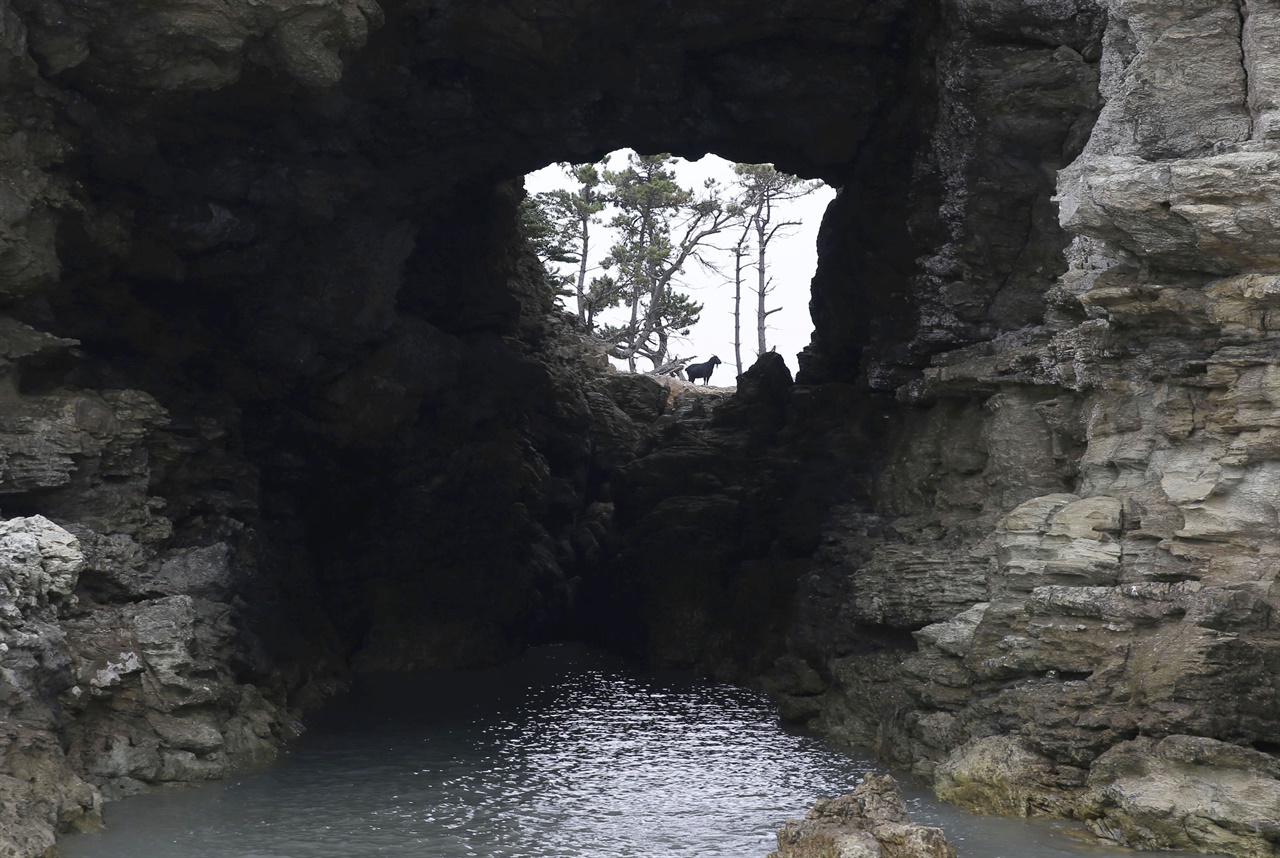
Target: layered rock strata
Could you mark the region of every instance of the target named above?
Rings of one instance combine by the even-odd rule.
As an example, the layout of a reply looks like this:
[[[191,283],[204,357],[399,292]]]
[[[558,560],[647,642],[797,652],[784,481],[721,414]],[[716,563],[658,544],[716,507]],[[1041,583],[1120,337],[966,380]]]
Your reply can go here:
[[[1270,823],[1277,709],[1274,534],[1276,501],[1271,431],[1276,346],[1267,320],[1275,261],[1270,245],[1274,42],[1273,10],[1264,3],[1111,3],[1100,45],[1081,54],[1098,57],[1099,118],[1077,156],[1057,175],[1057,217],[1070,242],[1041,309],[1028,325],[934,357],[917,378],[892,389],[908,424],[871,497],[887,534],[868,543],[865,507],[828,521],[844,567],[839,600],[859,623],[882,622],[914,637],[875,654],[828,651],[807,659],[830,684],[816,720],[838,735],[875,747],[933,782],[942,797],[986,811],[1077,816],[1102,835],[1152,847],[1272,855],[1278,841]],[[936,322],[922,313],[916,343],[937,336]],[[970,268],[974,289],[995,281]],[[869,369],[872,385],[889,370]],[[800,643],[832,636],[806,632]]]
[[[1276,358],[1269,319],[1274,261],[1270,241],[1274,35],[1266,5],[1117,3],[1064,10],[1046,5],[959,4],[944,16],[937,116],[927,154],[901,175],[918,207],[900,235],[843,193],[827,217],[814,299],[817,332],[778,421],[787,428],[776,450],[804,454],[827,487],[820,535],[807,549],[784,628],[788,646],[763,679],[790,717],[876,750],[934,784],[942,797],[988,812],[1076,816],[1102,836],[1147,846],[1255,855],[1273,853],[1275,690],[1274,492],[1270,381]],[[844,377],[853,390],[835,421],[855,452],[808,405]],[[1014,101],[1003,87],[1027,69],[1058,70],[1051,109],[1043,88]],[[720,494],[749,509],[742,477]],[[913,243],[929,252],[907,263],[892,248]],[[879,163],[878,177],[891,182],[895,165]],[[1008,219],[1025,199],[1017,232]],[[775,516],[771,536],[788,530]]]

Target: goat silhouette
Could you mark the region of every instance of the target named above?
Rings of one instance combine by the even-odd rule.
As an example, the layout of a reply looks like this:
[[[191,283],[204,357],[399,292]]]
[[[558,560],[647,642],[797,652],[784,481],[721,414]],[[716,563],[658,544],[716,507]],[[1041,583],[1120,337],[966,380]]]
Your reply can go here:
[[[690,382],[696,383],[696,380],[700,378],[704,379],[704,385],[708,384],[714,368],[722,362],[717,356],[713,355],[708,361],[702,363],[689,365],[685,370],[688,376]]]

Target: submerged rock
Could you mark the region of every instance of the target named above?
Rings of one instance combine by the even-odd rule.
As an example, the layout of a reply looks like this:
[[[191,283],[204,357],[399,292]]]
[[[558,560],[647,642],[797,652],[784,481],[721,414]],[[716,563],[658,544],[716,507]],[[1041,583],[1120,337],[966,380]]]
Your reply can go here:
[[[803,820],[789,820],[777,834],[778,851],[770,854],[769,858],[956,858],[958,852],[948,843],[941,829],[911,823],[898,785],[891,776],[868,773],[852,793],[836,798],[818,800]]]

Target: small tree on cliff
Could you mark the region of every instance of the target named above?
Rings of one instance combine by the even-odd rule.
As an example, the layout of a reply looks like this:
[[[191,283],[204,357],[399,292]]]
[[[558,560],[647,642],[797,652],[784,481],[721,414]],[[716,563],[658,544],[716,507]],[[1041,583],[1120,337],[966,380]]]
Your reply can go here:
[[[616,213],[610,222],[618,237],[603,265],[615,272],[611,300],[628,311],[623,320],[601,330],[613,357],[626,361],[634,372],[638,356],[646,358],[657,368],[666,361],[671,335],[686,335],[698,319],[702,306],[676,290],[689,263],[708,264],[703,254],[710,248],[709,241],[740,217],[740,208],[723,204],[716,184],[709,180],[700,196],[680,186],[673,170],[676,159],[668,154],[645,156],[632,154],[623,170],[604,172]]]
[[[741,302],[745,271],[753,264],[757,273],[756,302],[757,355],[767,352],[767,318],[783,308],[767,309],[767,296],[772,292],[774,284],[768,273],[767,251],[772,240],[788,228],[799,225],[799,221],[775,221],[775,205],[781,201],[797,199],[813,192],[823,185],[820,181],[809,182],[793,175],[779,172],[770,164],[753,164],[737,163],[735,167],[737,200],[744,217],[743,227],[733,251],[735,260],[734,343],[738,372],[742,373],[741,342]],[[756,258],[754,263],[745,263],[750,238],[754,232]]]
[[[579,322],[585,329],[591,329],[596,311],[609,292],[608,283],[597,289],[597,283],[587,281],[592,237],[608,198],[600,189],[601,179],[599,166],[595,164],[562,165],[562,169],[575,183],[574,187],[541,193],[524,202],[524,220],[526,233],[541,258],[547,262],[573,264],[576,270],[573,275],[550,272],[557,285],[573,291],[568,293],[576,296],[576,310]]]

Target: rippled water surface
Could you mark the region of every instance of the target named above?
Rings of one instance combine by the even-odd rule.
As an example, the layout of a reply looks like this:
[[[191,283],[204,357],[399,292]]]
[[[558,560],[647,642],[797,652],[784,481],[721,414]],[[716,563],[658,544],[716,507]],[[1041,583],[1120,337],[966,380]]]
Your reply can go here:
[[[780,729],[772,706],[761,695],[675,673],[631,670],[611,658],[566,645],[534,651],[514,665],[484,671],[442,672],[422,676],[365,678],[273,766],[232,781],[132,798],[108,805],[106,832],[67,838],[62,845],[65,858],[358,858],[369,856],[536,858],[763,858],[774,846],[774,832],[786,818],[801,817],[816,798],[848,792],[873,762],[830,747],[814,737]],[[965,858],[1035,858],[1133,855],[1080,843],[1068,827],[970,816],[908,789],[914,821],[942,826]]]

